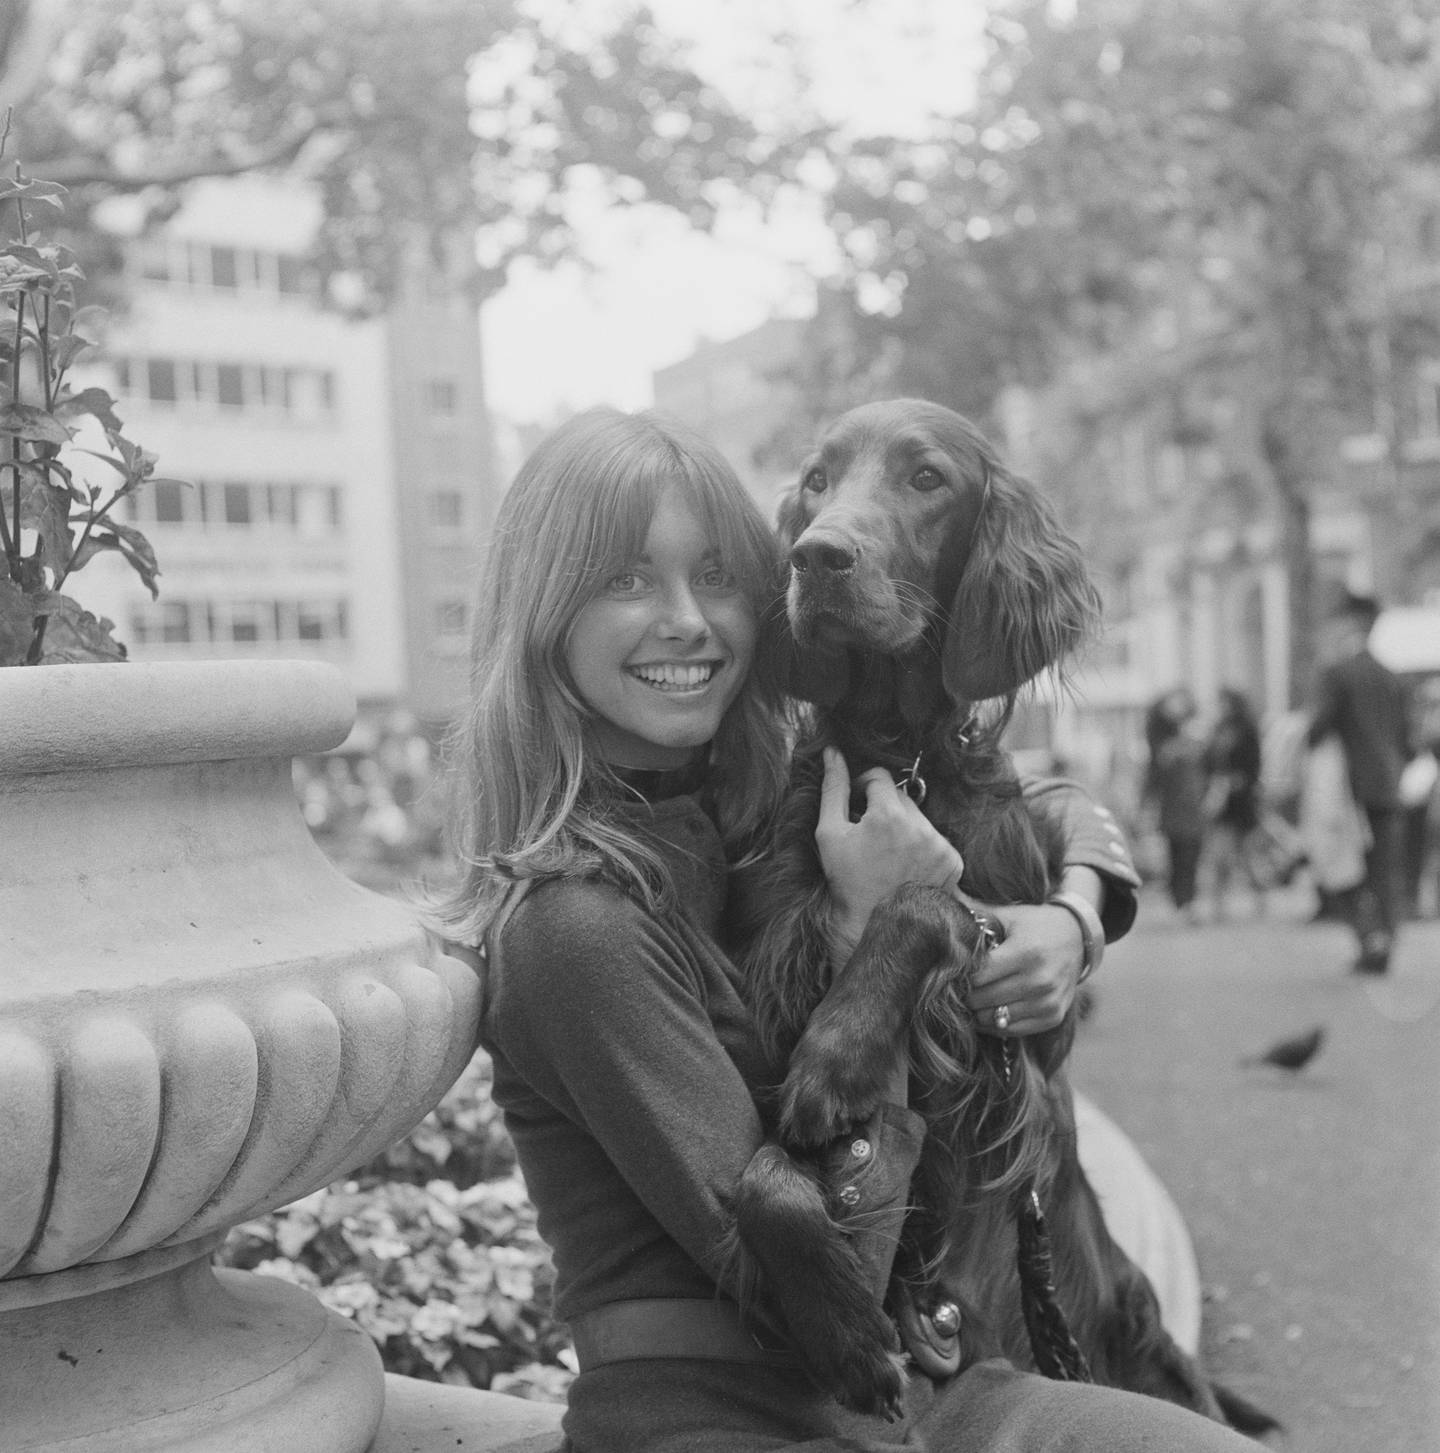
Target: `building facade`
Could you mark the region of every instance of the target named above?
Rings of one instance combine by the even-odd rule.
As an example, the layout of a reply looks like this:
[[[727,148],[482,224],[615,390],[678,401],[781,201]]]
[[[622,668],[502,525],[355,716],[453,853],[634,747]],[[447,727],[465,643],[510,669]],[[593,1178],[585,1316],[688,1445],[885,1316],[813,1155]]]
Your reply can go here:
[[[688,424],[721,450],[771,520],[782,491],[794,482],[794,460],[772,455],[771,444],[781,433],[799,398],[793,375],[809,324],[805,320],[773,319],[734,339],[706,342],[690,356],[656,372],[652,378],[656,408]]]
[[[366,708],[399,708],[438,723],[463,697],[473,562],[493,512],[495,490],[476,315],[463,298],[438,290],[422,268],[402,280],[389,312],[361,320],[322,307],[304,260],[319,214],[316,199],[291,186],[258,177],[198,184],[164,231],[133,239],[127,247],[127,305],[111,319],[94,379],[112,391],[128,435],[158,456],[157,480],[126,501],[124,519],[147,535],[160,561],[160,596],[154,600],[120,562],[97,560],[88,571],[86,606],[110,617],[133,658],[162,660],[249,656],[317,657],[342,667]]]

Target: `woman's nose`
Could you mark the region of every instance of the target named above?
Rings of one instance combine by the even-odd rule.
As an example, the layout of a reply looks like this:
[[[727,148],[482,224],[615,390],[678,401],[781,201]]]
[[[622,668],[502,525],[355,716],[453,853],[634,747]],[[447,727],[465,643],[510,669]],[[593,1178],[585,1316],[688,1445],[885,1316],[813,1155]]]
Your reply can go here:
[[[666,593],[661,619],[658,624],[661,634],[668,638],[686,640],[702,638],[709,633],[709,622],[694,595],[687,587],[677,587]]]

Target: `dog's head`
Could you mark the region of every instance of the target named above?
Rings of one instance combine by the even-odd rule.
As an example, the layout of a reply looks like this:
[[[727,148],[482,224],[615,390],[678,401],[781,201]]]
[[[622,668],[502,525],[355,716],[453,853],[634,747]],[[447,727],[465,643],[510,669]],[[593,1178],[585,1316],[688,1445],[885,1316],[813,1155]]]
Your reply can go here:
[[[786,613],[802,658],[810,658],[798,690],[825,704],[843,693],[843,660],[846,647],[902,656],[930,639],[938,640],[943,686],[953,701],[973,702],[1006,695],[1064,658],[1098,619],[1099,601],[1078,548],[1033,486],[1008,472],[984,437],[962,416],[926,400],[894,399],[860,406],[839,417],[803,466],[797,490],[781,504],[778,523],[792,561]]]

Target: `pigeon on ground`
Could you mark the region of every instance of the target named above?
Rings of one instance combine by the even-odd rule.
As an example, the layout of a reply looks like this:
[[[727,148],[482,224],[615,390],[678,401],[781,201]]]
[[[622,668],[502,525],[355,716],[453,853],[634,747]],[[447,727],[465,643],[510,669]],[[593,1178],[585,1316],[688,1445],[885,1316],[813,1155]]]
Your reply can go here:
[[[1317,1025],[1305,1033],[1278,1041],[1260,1054],[1244,1058],[1239,1062],[1244,1066],[1269,1065],[1293,1072],[1299,1071],[1312,1059],[1322,1046],[1325,1036],[1324,1026]]]

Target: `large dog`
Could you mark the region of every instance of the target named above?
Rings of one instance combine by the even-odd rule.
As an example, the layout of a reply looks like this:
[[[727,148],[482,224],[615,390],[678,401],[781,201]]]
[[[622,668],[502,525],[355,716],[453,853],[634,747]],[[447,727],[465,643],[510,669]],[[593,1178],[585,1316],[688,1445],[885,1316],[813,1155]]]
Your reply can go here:
[[[1062,662],[1098,619],[1098,602],[1079,551],[1034,487],[1010,473],[984,438],[955,412],[923,401],[898,399],[855,408],[830,427],[779,518],[792,560],[786,610],[794,645],[793,690],[816,704],[797,745],[792,788],[772,852],[740,881],[736,903],[739,956],[762,1037],[788,1073],[775,1104],[775,1136],[742,1182],[735,1206],[739,1243],[761,1268],[807,1270],[784,1312],[821,1376],[850,1405],[878,1412],[896,1407],[902,1378],[893,1327],[865,1310],[855,1265],[817,1255],[806,1239],[824,1237],[817,1213],[843,1221],[846,1207],[815,1152],[875,1112],[896,1065],[908,1051],[910,1100],[928,1126],[887,1302],[917,1360],[957,1342],[960,1367],[996,1354],[1056,1376],[1083,1377],[1164,1397],[1219,1419],[1223,1414],[1205,1377],[1164,1329],[1149,1281],[1112,1239],[1077,1159],[1071,1094],[1061,1067],[1073,1039],[1074,1013],[1054,1031],[1009,1042],[981,1033],[964,1001],[970,969],[992,942],[993,927],[946,891],[909,885],[879,907],[844,971],[831,984],[826,942],[827,895],[815,843],[822,746],[838,746],[853,773],[880,765],[905,782],[964,857],[964,891],[983,904],[1041,903],[1059,884],[1056,832],[1028,810],[999,739],[1019,687]]]

